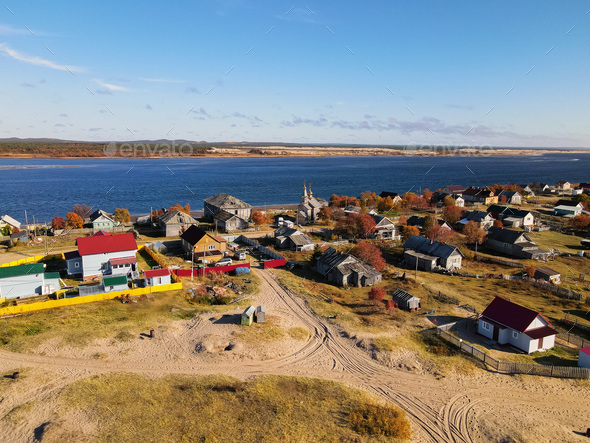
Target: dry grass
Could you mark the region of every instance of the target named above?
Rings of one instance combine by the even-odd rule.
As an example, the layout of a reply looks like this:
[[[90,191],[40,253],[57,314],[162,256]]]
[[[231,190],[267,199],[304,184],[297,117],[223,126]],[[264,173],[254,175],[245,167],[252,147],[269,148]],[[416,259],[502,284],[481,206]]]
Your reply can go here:
[[[293,338],[297,340],[306,341],[309,336],[309,332],[306,328],[300,327],[293,327],[288,330],[288,334]]]
[[[118,341],[126,341],[152,328],[156,325],[176,320],[190,318],[200,312],[215,310],[213,306],[201,306],[190,303],[181,290],[156,295],[152,301],[142,297],[137,303],[123,304],[116,300],[111,300],[31,313],[16,317],[3,319],[0,329],[0,345],[12,351],[23,351],[33,349],[48,339],[57,338],[67,345],[83,347],[96,338],[112,338]]]
[[[98,441],[265,441],[286,441],[297,442],[320,441],[367,441],[367,438],[352,429],[352,414],[364,410],[377,403],[367,394],[337,383],[312,379],[271,376],[258,377],[248,382],[224,376],[195,377],[187,376],[170,376],[154,380],[142,376],[126,374],[113,374],[93,377],[74,383],[66,388],[59,396],[61,413],[72,411],[85,414],[98,426]],[[66,435],[74,425],[58,421],[49,426],[45,438],[54,442]],[[402,411],[392,407],[377,406],[387,418],[397,416],[400,429],[409,430],[409,425]],[[370,441],[392,441],[383,437],[374,437]]]

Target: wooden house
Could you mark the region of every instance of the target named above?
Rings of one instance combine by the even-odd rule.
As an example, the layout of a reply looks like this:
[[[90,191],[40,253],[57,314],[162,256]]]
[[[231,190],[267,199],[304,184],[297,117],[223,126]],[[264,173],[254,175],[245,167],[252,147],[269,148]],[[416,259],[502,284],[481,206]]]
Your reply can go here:
[[[162,232],[165,237],[174,237],[179,235],[191,226],[198,226],[199,224],[197,220],[190,215],[177,209],[165,213],[158,218],[158,224]]]
[[[265,323],[265,314],[266,310],[265,306],[258,306],[256,309],[254,316],[255,318],[255,322],[258,323]]]
[[[102,210],[98,209],[93,213],[89,217],[90,223],[93,229],[97,230],[108,229],[112,229],[116,224],[113,215],[106,212]]]
[[[547,259],[549,252],[540,250],[538,247],[524,232],[501,228],[491,227],[488,233],[487,240],[487,247],[492,250],[511,256],[529,259]]]
[[[502,221],[504,227],[529,227],[534,226],[535,217],[532,212],[511,207],[499,205],[491,205],[487,208],[487,212],[492,215],[493,218]]]
[[[508,191],[502,190],[502,191],[498,193],[498,201],[503,203],[505,198],[505,204],[520,205],[522,201],[522,196],[519,192],[515,191]]]
[[[312,251],[315,245],[312,239],[306,234],[296,229],[285,226],[282,226],[274,231],[275,241],[277,248],[290,249],[296,251]]]
[[[464,211],[462,215],[463,218],[457,223],[459,229],[463,229],[467,223],[473,222],[477,223],[479,227],[486,231],[493,226],[494,219],[490,213],[483,211]]]
[[[396,289],[392,294],[392,300],[396,302],[399,308],[410,311],[416,311],[421,309],[420,298],[417,297],[401,289]]]
[[[316,267],[317,272],[323,275],[327,281],[343,286],[355,286],[359,287],[370,286],[381,282],[382,278],[382,274],[373,267],[359,260],[355,257],[349,254],[343,253],[330,246],[318,259]]]
[[[439,267],[448,270],[460,269],[463,255],[457,247],[422,237],[413,235],[408,238],[404,244],[404,263],[409,266],[427,271],[432,271]]]
[[[255,311],[255,310],[254,306],[250,306],[242,313],[241,318],[241,325],[245,325],[249,326],[252,324]]]
[[[537,267],[535,271],[534,278],[546,281],[550,283],[557,284],[561,284],[560,277],[560,273],[549,268],[544,266],[540,266],[542,267]]]
[[[556,202],[554,209],[554,214],[558,216],[567,216],[574,217],[581,214],[583,207],[583,203],[577,202],[570,200],[561,199]]]
[[[559,191],[566,191],[571,189],[571,183],[567,181],[557,181],[555,185],[555,188]]]
[[[407,220],[406,224],[409,226],[415,226],[421,230],[425,227],[424,226],[426,220],[426,216],[420,216],[414,215],[410,217]],[[452,229],[452,227],[445,221],[441,219],[435,219],[436,223],[443,228]]]
[[[193,225],[188,228],[185,232],[180,235],[183,249],[197,260],[209,260],[222,258],[227,249],[227,240],[221,237],[209,234],[198,227]]]
[[[402,199],[399,193],[387,191],[382,191],[379,195],[379,197],[384,198],[390,197],[393,201],[394,204],[401,202]]]
[[[463,186],[457,185],[448,185],[441,189],[441,191],[447,194],[455,194],[460,195],[467,189]]]
[[[146,270],[144,272],[145,281],[145,285],[148,287],[171,284],[171,272],[169,268],[160,269]]]
[[[401,235],[399,229],[392,220],[384,216],[378,215],[371,215],[375,221],[376,225],[375,230],[371,237],[382,240],[401,240]]]
[[[483,312],[478,321],[478,333],[503,345],[511,345],[527,353],[551,349],[554,345],[557,332],[546,318],[539,313],[497,296]]]
[[[465,201],[481,203],[487,205],[498,203],[498,196],[494,194],[492,190],[488,188],[468,187],[462,194],[462,196]]]
[[[221,210],[213,215],[213,223],[216,230],[221,230],[226,232],[230,232],[247,229],[249,227],[249,223],[246,219],[242,218],[235,214],[224,210]]]
[[[114,235],[100,231],[92,236],[78,238],[76,242],[79,250],[65,253],[67,274],[73,277],[80,277],[84,280],[90,280],[102,275],[115,274],[129,274],[136,279],[138,275],[137,260],[135,256],[138,248],[133,234],[129,233]]]
[[[214,215],[221,211],[224,211],[237,216],[247,222],[251,217],[252,206],[235,197],[224,193],[221,193],[204,200],[204,217],[209,221],[214,222]]]
[[[0,230],[4,230],[5,231],[5,235],[9,235],[14,232],[21,229],[21,223],[16,220],[8,215],[3,215],[5,216],[0,217]]]

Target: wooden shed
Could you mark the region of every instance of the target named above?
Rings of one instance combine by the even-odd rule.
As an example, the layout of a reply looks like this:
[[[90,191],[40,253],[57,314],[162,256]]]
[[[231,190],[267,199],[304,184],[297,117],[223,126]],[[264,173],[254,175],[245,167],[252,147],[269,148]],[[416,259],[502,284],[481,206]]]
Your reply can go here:
[[[255,319],[256,323],[265,323],[265,314],[266,310],[265,306],[258,306],[256,309],[255,315]]]
[[[405,309],[411,311],[416,311],[421,309],[420,298],[417,297],[401,289],[396,289],[392,295],[392,300],[397,302],[399,309]]]
[[[255,310],[254,306],[249,306],[244,312],[241,317],[241,324],[244,325],[251,325],[253,321],[253,316],[255,312]]]

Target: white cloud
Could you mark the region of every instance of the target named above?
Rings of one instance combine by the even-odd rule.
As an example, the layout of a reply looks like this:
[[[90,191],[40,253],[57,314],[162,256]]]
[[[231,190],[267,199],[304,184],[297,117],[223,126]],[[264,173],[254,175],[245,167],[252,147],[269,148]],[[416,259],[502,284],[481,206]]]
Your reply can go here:
[[[84,68],[73,66],[60,65],[43,58],[35,56],[29,56],[21,53],[11,48],[4,43],[0,43],[0,52],[16,60],[38,66],[46,67],[52,69],[64,71],[77,72],[82,72]]]
[[[111,91],[129,91],[129,89],[125,87],[104,82],[100,80],[96,79],[93,80],[98,84],[98,85]]]
[[[31,34],[31,32],[26,29],[16,28],[13,27],[9,25],[0,24],[0,35],[24,35]]]

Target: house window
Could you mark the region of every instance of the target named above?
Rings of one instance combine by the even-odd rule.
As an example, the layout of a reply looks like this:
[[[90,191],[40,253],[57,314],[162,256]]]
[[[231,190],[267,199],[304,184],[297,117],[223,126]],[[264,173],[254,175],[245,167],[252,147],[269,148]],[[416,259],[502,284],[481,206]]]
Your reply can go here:
[[[520,334],[516,331],[514,331],[513,330],[512,335],[514,339],[518,339],[519,335]]]
[[[215,245],[208,245],[208,250],[213,250],[215,249]]]
[[[75,264],[75,268],[79,268],[79,264],[80,265],[77,261]]]
[[[482,328],[485,330],[489,331],[490,329],[490,324],[484,321],[482,321]]]

